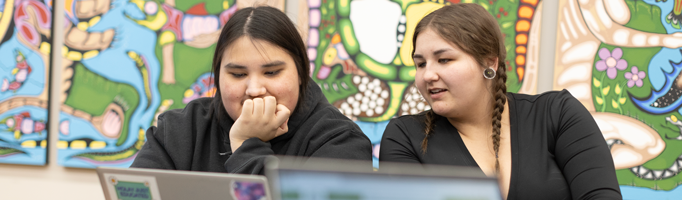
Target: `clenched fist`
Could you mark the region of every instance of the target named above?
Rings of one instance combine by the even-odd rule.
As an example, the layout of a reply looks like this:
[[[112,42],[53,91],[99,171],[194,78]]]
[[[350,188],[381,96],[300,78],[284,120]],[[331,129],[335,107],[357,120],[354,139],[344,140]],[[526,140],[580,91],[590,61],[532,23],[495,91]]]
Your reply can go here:
[[[235,122],[232,127],[229,134],[232,152],[239,148],[244,141],[250,138],[257,137],[262,141],[266,142],[289,131],[287,124],[291,111],[285,106],[281,104],[277,104],[276,98],[271,96],[262,98],[256,98],[244,101],[241,114]]]

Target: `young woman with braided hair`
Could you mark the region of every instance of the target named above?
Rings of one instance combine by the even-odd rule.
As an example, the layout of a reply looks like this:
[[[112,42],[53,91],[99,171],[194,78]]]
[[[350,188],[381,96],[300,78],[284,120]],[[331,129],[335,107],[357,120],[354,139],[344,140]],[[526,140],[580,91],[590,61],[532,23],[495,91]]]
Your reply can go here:
[[[417,24],[413,38],[414,48],[412,54],[416,68],[415,84],[432,109],[417,115],[404,116],[391,120],[384,133],[381,144],[380,161],[467,166],[479,167],[486,175],[498,177],[503,196],[508,199],[622,199],[617,181],[612,157],[597,124],[583,105],[566,90],[549,92],[538,95],[513,94],[506,91],[505,57],[506,53],[502,34],[496,20],[481,6],[474,4],[455,4],[446,6],[427,15]]]

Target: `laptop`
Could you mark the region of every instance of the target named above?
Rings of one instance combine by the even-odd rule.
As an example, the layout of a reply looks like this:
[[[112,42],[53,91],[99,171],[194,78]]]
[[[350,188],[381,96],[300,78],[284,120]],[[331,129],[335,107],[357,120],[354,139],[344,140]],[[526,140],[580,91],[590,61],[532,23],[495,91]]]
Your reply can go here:
[[[499,186],[496,178],[487,177],[480,169],[471,167],[431,166],[415,164],[381,163],[378,170],[373,170],[371,162],[341,160],[319,159],[311,158],[306,160],[298,158],[274,157],[266,159],[266,175],[271,186],[273,196],[275,200],[312,200],[323,199],[346,200],[362,200],[366,199],[377,200],[433,200],[462,199],[493,200],[501,200],[502,198]]]
[[[139,200],[143,199],[158,200],[214,199],[229,200],[269,200],[271,199],[266,177],[257,175],[248,175],[206,172],[199,172],[153,169],[98,167],[96,170],[99,177],[106,200]]]

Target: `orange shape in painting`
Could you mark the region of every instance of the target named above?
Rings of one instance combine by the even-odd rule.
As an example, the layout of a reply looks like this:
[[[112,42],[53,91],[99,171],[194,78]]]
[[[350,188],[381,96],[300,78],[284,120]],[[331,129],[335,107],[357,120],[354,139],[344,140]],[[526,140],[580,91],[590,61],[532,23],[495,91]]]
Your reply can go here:
[[[525,65],[525,56],[521,55],[518,55],[516,58],[516,64],[519,65]]]
[[[74,4],[73,6],[74,0],[65,0],[64,5],[66,6],[64,7],[67,14],[68,15],[71,17],[76,17],[73,15],[74,11],[73,13]]]
[[[534,9],[528,6],[521,6],[523,7],[519,8],[519,16],[520,18],[531,19],[533,15]]]
[[[526,3],[530,4],[534,6],[536,6],[538,2],[538,0],[521,0],[522,3]]]
[[[342,41],[341,40],[341,39],[339,34],[335,34],[332,39],[331,42],[332,44],[336,44]]]
[[[517,32],[525,32],[529,31],[530,27],[530,22],[527,20],[521,20],[517,22],[516,29]]]
[[[516,49],[516,53],[519,54],[525,54],[526,52],[526,47],[524,46],[518,46]]]
[[[524,77],[524,68],[520,67],[517,67],[516,69],[518,77],[520,78],[518,79],[520,83],[523,79]]]
[[[516,43],[519,44],[527,44],[527,41],[528,39],[526,34],[520,34],[518,35],[517,35],[516,39]]]

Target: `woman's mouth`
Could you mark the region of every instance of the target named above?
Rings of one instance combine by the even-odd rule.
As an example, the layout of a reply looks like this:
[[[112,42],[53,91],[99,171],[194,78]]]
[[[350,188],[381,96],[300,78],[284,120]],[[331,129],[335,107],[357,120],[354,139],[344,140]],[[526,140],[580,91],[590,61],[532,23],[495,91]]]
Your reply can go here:
[[[447,91],[446,89],[430,89],[428,90],[430,94],[436,94],[441,93]]]
[[[441,98],[443,95],[447,90],[448,89],[443,89],[437,88],[439,89],[430,89],[427,91],[431,94],[429,95],[432,100],[435,100]]]

